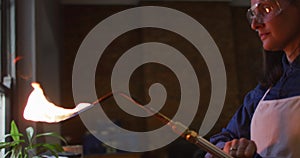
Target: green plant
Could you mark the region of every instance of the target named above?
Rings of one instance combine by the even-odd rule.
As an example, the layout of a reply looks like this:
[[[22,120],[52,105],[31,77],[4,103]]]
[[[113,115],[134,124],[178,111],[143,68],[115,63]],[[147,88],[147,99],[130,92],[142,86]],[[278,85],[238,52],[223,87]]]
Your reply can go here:
[[[66,144],[66,140],[58,134],[51,132],[48,133],[34,134],[34,129],[31,127],[27,127],[26,130],[26,139],[24,139],[24,135],[23,134],[19,132],[18,128],[14,121],[13,122],[12,120],[11,125],[10,133],[4,136],[4,141],[0,143],[0,150],[4,149],[8,149],[4,157],[17,158],[39,158],[40,153],[41,154],[49,151],[53,155],[58,158],[58,152],[59,152],[63,151],[62,146],[59,144],[43,143],[35,143],[37,138],[48,136],[57,138],[61,140]],[[5,140],[9,138],[11,138],[11,140],[6,142]]]

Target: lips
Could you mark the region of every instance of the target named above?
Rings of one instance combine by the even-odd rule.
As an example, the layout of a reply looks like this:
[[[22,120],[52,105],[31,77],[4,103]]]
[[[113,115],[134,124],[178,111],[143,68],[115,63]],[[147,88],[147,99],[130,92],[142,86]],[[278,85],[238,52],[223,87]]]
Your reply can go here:
[[[259,36],[261,40],[265,40],[270,33],[259,33]]]

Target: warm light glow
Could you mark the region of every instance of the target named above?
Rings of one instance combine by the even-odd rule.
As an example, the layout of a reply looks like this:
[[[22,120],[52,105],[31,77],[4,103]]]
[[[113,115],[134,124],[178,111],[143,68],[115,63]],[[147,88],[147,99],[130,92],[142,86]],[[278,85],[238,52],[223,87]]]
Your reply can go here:
[[[22,60],[23,57],[22,56],[18,56],[13,60],[13,64],[14,62],[15,64],[19,61]]]
[[[189,140],[191,137],[192,136],[188,134],[187,136],[186,134],[186,140]]]
[[[68,109],[60,107],[52,103],[47,100],[42,89],[41,88],[39,83],[33,83],[31,84],[34,89],[31,93],[28,99],[23,115],[25,119],[33,121],[53,123],[62,121],[77,115],[83,110],[93,105],[86,103],[81,103],[73,109]]]

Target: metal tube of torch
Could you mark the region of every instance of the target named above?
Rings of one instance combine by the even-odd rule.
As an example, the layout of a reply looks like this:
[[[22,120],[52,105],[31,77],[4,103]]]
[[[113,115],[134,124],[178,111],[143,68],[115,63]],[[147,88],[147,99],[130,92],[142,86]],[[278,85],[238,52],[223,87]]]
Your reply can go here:
[[[168,124],[172,129],[175,133],[179,134],[182,137],[189,142],[194,144],[200,148],[206,151],[219,158],[234,158],[202,137],[198,135],[198,133],[194,131],[189,129],[186,126],[179,122],[176,122],[159,112],[149,107],[146,107],[141,104],[137,101],[128,95],[124,93],[120,92],[111,92],[103,96],[94,102],[89,106],[77,112],[70,117],[68,119],[77,115],[93,107],[98,103],[99,103],[109,98],[115,94],[117,94],[132,102],[151,114],[152,114],[156,117],[161,121]]]
[[[123,93],[119,93],[119,95],[120,95],[134,103],[148,112],[155,115],[157,118],[163,122],[167,123],[172,129],[174,132],[179,134],[186,140],[194,144],[204,150],[219,158],[233,158],[232,156],[226,153],[222,150],[217,147],[202,137],[198,135],[198,133],[194,131],[189,129],[186,126],[179,122],[176,122],[172,120],[166,116],[159,112],[155,110],[150,107],[146,107],[141,104],[134,99]],[[181,132],[184,131],[183,133]]]
[[[109,93],[108,93],[98,99],[88,106],[76,112],[64,119],[65,120],[72,118],[92,108],[98,103],[99,103],[113,96],[113,93],[111,92]]]

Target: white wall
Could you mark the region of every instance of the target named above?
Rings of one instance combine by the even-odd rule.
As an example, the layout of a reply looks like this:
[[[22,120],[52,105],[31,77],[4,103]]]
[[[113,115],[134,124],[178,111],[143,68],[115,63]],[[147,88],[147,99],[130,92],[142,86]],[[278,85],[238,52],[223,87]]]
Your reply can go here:
[[[6,123],[5,120],[6,116],[5,118],[5,96],[0,90],[0,140],[2,143],[5,133],[6,135],[5,130],[6,130],[5,123]],[[1,158],[4,157],[4,150],[1,150],[0,155]]]

